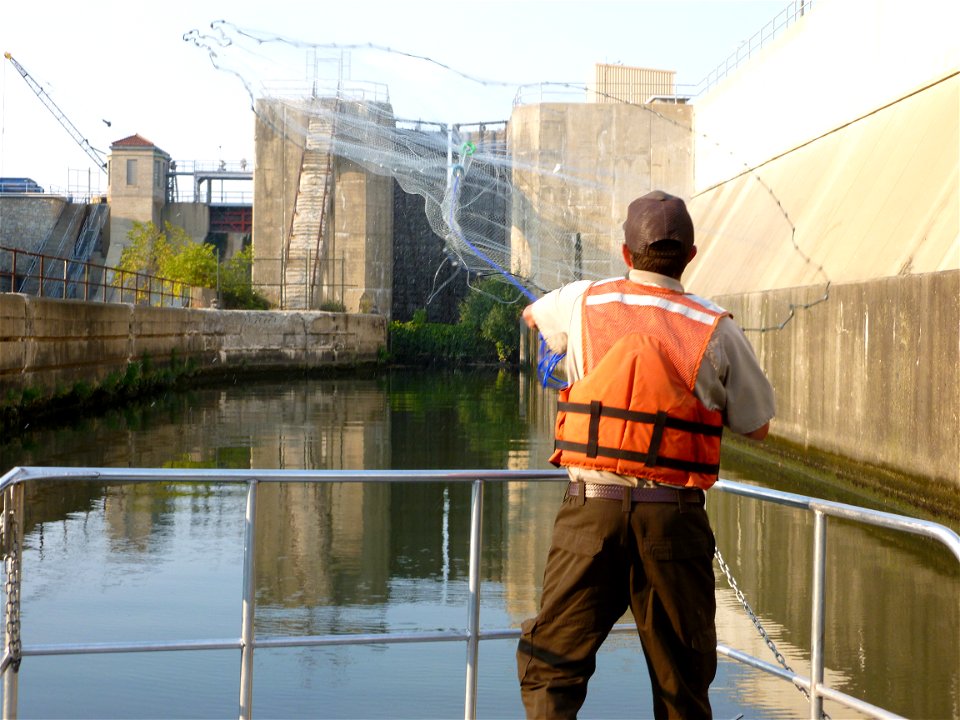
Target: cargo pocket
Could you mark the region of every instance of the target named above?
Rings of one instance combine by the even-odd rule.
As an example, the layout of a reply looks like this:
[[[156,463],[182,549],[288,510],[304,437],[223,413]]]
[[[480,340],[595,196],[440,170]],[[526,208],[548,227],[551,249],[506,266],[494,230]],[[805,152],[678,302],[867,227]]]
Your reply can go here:
[[[595,557],[600,551],[603,544],[603,538],[595,532],[557,525],[554,530],[552,541],[553,547],[586,558]]]
[[[660,538],[643,542],[643,550],[647,559],[645,563],[648,577],[678,639],[683,645],[700,654],[715,653],[717,638],[715,623],[716,607],[712,558],[715,549],[712,537],[694,535],[685,537]]]

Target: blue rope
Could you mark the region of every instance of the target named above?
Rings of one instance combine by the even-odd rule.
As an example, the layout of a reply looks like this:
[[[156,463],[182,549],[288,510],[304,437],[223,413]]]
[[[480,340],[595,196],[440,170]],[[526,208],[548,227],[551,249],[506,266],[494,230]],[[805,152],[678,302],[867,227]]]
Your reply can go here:
[[[455,200],[458,196],[459,192],[460,179],[465,171],[463,165],[457,164],[452,167],[453,184],[448,222],[448,226],[458,239],[466,245],[474,255],[501,274],[515,287],[532,302],[538,299],[512,275],[490,258],[481,250],[468,240],[460,230],[454,216]],[[556,367],[564,357],[564,353],[557,353],[550,349],[541,333],[540,340],[537,373],[542,386],[546,388],[561,388],[566,385],[565,381],[556,375]]]

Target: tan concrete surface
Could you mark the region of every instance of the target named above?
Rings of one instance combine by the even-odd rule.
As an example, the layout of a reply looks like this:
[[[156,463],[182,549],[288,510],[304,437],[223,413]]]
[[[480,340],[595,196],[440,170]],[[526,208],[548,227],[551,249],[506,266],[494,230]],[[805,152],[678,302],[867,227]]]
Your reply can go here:
[[[547,290],[570,278],[574,255],[571,238],[579,232],[582,244],[582,268],[585,276],[603,277],[620,272],[619,247],[622,240],[621,227],[629,201],[653,189],[662,189],[687,198],[692,191],[693,165],[691,129],[692,107],[675,104],[627,105],[547,103],[514,107],[508,130],[508,147],[513,159],[513,196],[511,238],[512,269]]]
[[[156,366],[192,360],[200,372],[232,367],[263,368],[286,367],[304,369],[375,362],[387,339],[387,321],[383,316],[313,312],[228,311],[168,308],[58,300],[8,293],[0,295],[0,398],[32,387],[43,395],[69,389],[80,380],[94,386],[112,372],[123,371],[128,363],[148,358]]]
[[[389,316],[392,304],[393,181],[390,177],[374,174],[342,158],[334,158],[332,209],[327,218],[327,228],[324,239],[324,267],[320,273],[323,283],[322,292],[315,292],[311,301],[315,307],[325,300],[341,299],[348,312],[377,312]],[[253,282],[259,291],[279,308],[284,270],[283,256],[295,213],[308,114],[293,103],[258,101],[256,131],[256,171],[254,178],[253,243],[254,247]],[[390,117],[393,112],[378,105],[359,103],[349,110],[364,119]],[[301,250],[296,257],[292,248],[289,263],[308,263]]]
[[[956,30],[960,25],[960,3],[949,0],[873,0],[864,3],[847,0],[817,0],[808,12],[703,96],[695,98],[696,120],[697,191],[731,178],[746,167],[753,167],[886,105],[960,69],[960,48]]]
[[[960,325],[960,269],[954,271],[895,277],[831,287],[828,299],[822,302],[822,289],[814,286],[716,297],[745,329],[776,392],[777,414],[771,426],[772,434],[795,443],[918,477],[925,477],[960,488],[960,415],[956,410],[960,391],[960,366],[957,362],[957,329]],[[807,310],[798,309],[782,330],[775,329],[788,317],[788,307],[814,304]]]
[[[699,253],[684,278],[690,291],[711,295],[810,285],[857,282],[898,275],[953,270],[960,267],[960,77],[957,73],[895,103],[693,197],[689,204],[696,225]]]

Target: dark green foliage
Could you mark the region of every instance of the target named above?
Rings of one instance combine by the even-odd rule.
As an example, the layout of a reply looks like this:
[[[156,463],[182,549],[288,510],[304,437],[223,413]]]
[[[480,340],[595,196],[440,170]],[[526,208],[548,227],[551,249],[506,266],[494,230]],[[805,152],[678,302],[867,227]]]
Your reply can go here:
[[[390,355],[393,362],[401,364],[432,365],[460,365],[476,362],[496,362],[495,348],[481,339],[473,329],[462,324],[455,325],[425,322],[426,311],[418,310],[410,322],[391,322],[390,327]]]
[[[392,361],[402,364],[443,365],[459,366],[468,364],[511,363],[518,361],[519,335],[519,318],[526,301],[516,289],[502,282],[489,280],[481,282],[460,306],[460,322],[456,325],[426,322],[426,310],[418,310],[410,322],[393,322],[390,326],[390,353]]]
[[[221,265],[220,274],[220,284],[221,306],[225,309],[241,309],[264,310],[269,309],[269,302],[262,296],[254,290],[251,280],[252,254],[252,245],[248,245],[232,258]]]
[[[196,374],[198,367],[196,359],[181,360],[173,349],[168,362],[158,365],[146,354],[139,360],[128,363],[123,370],[114,370],[96,384],[81,380],[68,387],[58,386],[52,390],[31,386],[23,389],[19,392],[10,391],[0,407],[0,430],[7,432],[33,420],[62,414],[69,410],[83,410],[88,407],[106,407],[120,405],[134,398],[158,392],[166,388],[172,387]]]
[[[520,334],[519,325],[520,317],[527,300],[515,287],[500,280],[487,279],[480,282],[461,304],[460,309],[461,324],[468,326],[485,340],[494,346],[498,360],[502,363],[517,361]]]

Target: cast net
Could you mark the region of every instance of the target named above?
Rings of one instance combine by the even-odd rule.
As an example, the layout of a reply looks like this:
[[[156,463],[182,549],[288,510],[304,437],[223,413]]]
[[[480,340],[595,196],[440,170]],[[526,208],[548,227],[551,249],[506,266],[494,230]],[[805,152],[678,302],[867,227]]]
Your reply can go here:
[[[213,66],[244,85],[261,130],[299,148],[305,160],[310,153],[355,166],[372,175],[392,179],[408,198],[414,198],[431,233],[420,241],[441,247],[427,272],[434,285],[427,304],[456,279],[476,290],[480,278],[506,283],[514,294],[506,302],[524,303],[573,280],[610,277],[624,272],[620,251],[624,210],[632,199],[652,188],[654,169],[674,164],[675,178],[692,173],[689,149],[690,117],[678,104],[646,102],[647,94],[611,97],[588,84],[523,78],[507,81],[478,77],[432,58],[382,46],[313,43],[242,28],[221,20],[206,29],[187,32],[183,38],[205,52]],[[808,264],[813,263],[796,245],[794,224],[768,185],[751,168],[744,168],[766,187],[791,236],[792,249]],[[294,253],[313,253],[314,263],[325,260],[322,244],[298,249],[289,239],[299,234],[290,229],[282,260],[289,269]],[[588,103],[610,103],[603,122],[591,124]],[[623,140],[639,132],[649,137],[634,148]],[[287,287],[310,286],[307,278],[284,278]],[[780,329],[793,316],[793,305],[783,324],[753,330]],[[266,261],[255,248],[255,263]],[[830,288],[822,266],[816,270]],[[309,186],[300,175],[300,193]],[[327,192],[318,181],[315,194]]]
[[[549,91],[555,99],[582,101],[588,90],[585,84],[504,82],[474,77],[435,60],[379,46],[318,44],[265,34],[218,20],[208,30],[187,32],[184,39],[205,50],[214,66],[244,84],[260,122],[303,148],[326,147],[339,159],[352,162],[371,173],[393,178],[405,193],[422,198],[424,215],[437,241],[443,244],[445,271],[498,279],[515,287],[519,296],[530,299],[572,280],[608,277],[623,272],[619,249],[624,198],[636,196],[636,187],[615,191],[615,167],[583,163],[526,142],[508,151],[507,117],[524,93]],[[540,111],[535,123],[523,126],[529,133],[553,121]]]

